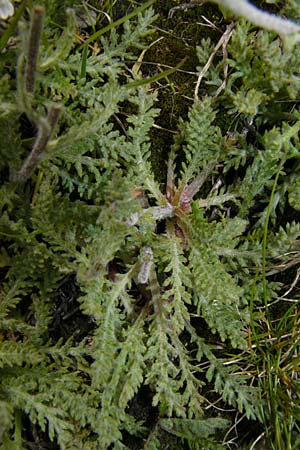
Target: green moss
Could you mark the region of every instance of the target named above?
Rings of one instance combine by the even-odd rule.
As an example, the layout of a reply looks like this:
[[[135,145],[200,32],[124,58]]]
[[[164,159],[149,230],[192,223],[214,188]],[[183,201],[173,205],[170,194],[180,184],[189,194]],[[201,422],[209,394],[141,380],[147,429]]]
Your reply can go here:
[[[165,168],[170,147],[173,143],[174,133],[178,132],[178,118],[186,119],[189,109],[193,102],[195,85],[197,80],[197,68],[199,64],[196,52],[196,46],[200,45],[201,39],[209,37],[213,42],[217,42],[220,37],[220,31],[224,26],[223,18],[218,8],[214,5],[205,4],[186,9],[174,10],[172,17],[169,16],[172,8],[181,4],[180,1],[169,0],[164,2],[156,2],[155,10],[158,15],[156,38],[163,38],[146,52],[143,68],[145,75],[152,75],[168,67],[173,67],[185,58],[185,63],[180,69],[166,79],[161,80],[153,86],[158,94],[158,101],[161,112],[156,120],[158,127],[151,132],[152,152],[151,161],[156,175],[161,183],[165,183]],[[202,27],[198,22],[204,22],[203,15],[210,19],[219,30],[210,26]]]

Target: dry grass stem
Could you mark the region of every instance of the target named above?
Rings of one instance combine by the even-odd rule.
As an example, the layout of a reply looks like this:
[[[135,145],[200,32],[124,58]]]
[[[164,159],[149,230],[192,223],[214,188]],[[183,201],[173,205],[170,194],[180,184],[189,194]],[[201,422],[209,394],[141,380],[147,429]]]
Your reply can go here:
[[[229,41],[232,34],[235,23],[236,22],[232,22],[231,24],[227,26],[226,30],[219,41],[218,42],[210,56],[207,62],[199,74],[194,93],[194,97],[195,101],[199,101],[199,90],[202,79],[206,73],[209,69],[216,54],[222,45],[223,47],[223,55],[226,54],[224,49]],[[219,88],[217,92],[219,92],[222,87],[222,90],[225,86],[225,83],[223,87],[223,85],[224,81],[221,86]],[[224,73],[227,77],[227,73],[228,69],[224,68]]]

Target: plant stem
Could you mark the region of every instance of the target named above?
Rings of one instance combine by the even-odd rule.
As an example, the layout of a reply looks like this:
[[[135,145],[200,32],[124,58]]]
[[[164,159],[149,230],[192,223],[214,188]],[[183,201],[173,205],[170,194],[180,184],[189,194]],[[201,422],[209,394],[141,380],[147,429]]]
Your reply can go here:
[[[227,8],[237,15],[243,17],[254,24],[265,29],[276,32],[280,35],[288,35],[300,32],[300,26],[292,21],[278,17],[265,11],[260,10],[255,6],[251,4],[246,0],[212,0],[216,3]]]
[[[28,48],[27,58],[25,72],[25,89],[27,93],[33,93],[35,88],[36,68],[39,49],[41,32],[44,13],[44,8],[40,6],[34,7],[31,19],[30,34]]]
[[[31,152],[20,170],[17,175],[17,181],[26,181],[31,175],[34,170],[37,166],[44,155],[44,151],[50,139],[52,133],[56,125],[62,110],[62,105],[58,104],[54,104],[50,106],[48,114],[46,118],[40,118],[39,123],[38,135],[35,142]]]

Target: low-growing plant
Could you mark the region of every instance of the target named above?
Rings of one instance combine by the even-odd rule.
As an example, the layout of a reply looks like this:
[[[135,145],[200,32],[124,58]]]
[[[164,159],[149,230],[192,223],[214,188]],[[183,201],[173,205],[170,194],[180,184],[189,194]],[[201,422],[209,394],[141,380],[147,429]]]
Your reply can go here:
[[[263,431],[250,437],[251,443],[264,437],[267,448],[291,448],[299,440],[298,307],[287,309],[285,299],[295,289],[297,278],[284,295],[282,272],[298,264],[300,227],[297,218],[299,191],[300,117],[297,109],[300,47],[296,42],[284,44],[276,34],[257,29],[245,21],[229,23],[221,57],[210,38],[203,39],[197,49],[200,75],[186,121],[181,120],[165,166],[165,183],[160,183],[151,165],[151,133],[159,114],[159,97],[154,81],[172,73],[154,74],[146,83],[140,67],[154,27],[155,14],[150,2],[136,7],[129,1],[127,15],[114,18],[115,2],[107,2],[106,11],[76,4],[63,15],[46,1],[27,7],[25,0],[16,12],[18,19],[8,25],[1,44],[0,165],[0,244],[0,434],[3,449],[41,448],[46,443],[64,449],[102,449],[229,448],[236,438],[231,429],[237,415],[258,423]],[[205,84],[205,94],[200,98],[200,83]]]

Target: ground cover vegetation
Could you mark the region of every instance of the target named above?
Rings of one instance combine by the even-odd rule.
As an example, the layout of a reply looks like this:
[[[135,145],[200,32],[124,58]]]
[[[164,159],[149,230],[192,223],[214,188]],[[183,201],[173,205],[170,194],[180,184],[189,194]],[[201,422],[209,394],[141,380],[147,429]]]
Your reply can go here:
[[[300,47],[297,36],[260,28],[217,5],[205,3],[184,8],[177,2],[43,0],[23,2],[1,2],[0,75],[0,438],[2,449],[145,449],[298,449],[300,445],[299,310],[299,279],[300,114]],[[298,21],[300,14],[298,0],[257,2],[257,6],[279,16]]]

